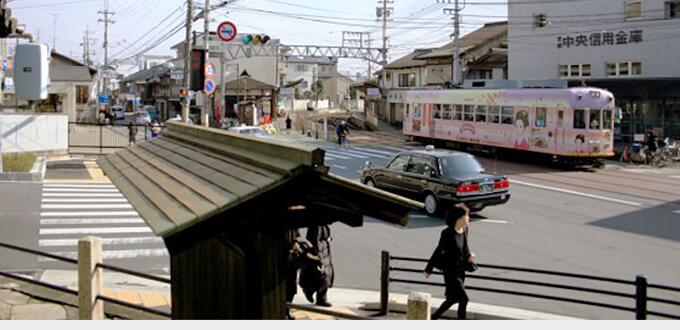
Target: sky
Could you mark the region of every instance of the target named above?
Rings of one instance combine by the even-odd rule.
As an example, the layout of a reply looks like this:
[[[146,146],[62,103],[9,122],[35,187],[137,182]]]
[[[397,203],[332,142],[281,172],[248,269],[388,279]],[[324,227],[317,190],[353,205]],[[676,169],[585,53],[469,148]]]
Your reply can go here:
[[[13,16],[40,42],[55,48],[58,52],[83,62],[85,36],[89,34],[92,59],[104,62],[105,16],[106,7],[112,14],[107,16],[113,23],[109,25],[109,59],[127,61],[118,68],[126,75],[136,70],[133,60],[138,54],[159,55],[175,55],[171,47],[184,40],[186,31],[182,24],[186,21],[187,0],[8,0]],[[266,34],[286,45],[342,46],[344,32],[370,32],[371,47],[382,47],[382,20],[377,21],[376,8],[382,8],[383,0],[229,0],[225,7],[211,12],[211,30],[215,31],[219,24],[226,21],[234,23],[240,33]],[[387,0],[390,14],[387,26],[389,61],[393,61],[419,48],[439,47],[451,41],[453,30],[452,16],[444,12],[445,8],[454,9],[454,0]],[[461,36],[482,27],[484,23],[507,20],[506,0],[461,0]],[[359,60],[341,59],[339,65],[341,73],[354,77],[358,73],[365,76],[368,70],[368,62]],[[193,26],[195,31],[204,32],[204,20],[198,20]],[[205,0],[195,0],[195,5],[201,8],[205,5]],[[211,0],[212,7],[224,1]]]

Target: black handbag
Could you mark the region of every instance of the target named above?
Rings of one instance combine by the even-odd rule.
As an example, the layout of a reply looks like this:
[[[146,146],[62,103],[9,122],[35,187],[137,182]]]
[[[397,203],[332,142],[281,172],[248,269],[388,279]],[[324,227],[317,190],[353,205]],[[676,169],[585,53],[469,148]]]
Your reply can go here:
[[[464,268],[466,272],[473,272],[477,270],[478,268],[478,267],[474,261],[467,261],[465,264]]]

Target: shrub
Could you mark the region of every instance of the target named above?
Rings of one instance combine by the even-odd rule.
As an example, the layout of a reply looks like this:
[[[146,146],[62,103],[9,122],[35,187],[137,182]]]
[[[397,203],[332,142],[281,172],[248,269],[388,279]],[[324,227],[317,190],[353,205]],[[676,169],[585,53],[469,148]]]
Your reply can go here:
[[[2,157],[3,172],[30,172],[36,159],[36,155],[29,153],[10,153],[6,154],[3,154]]]

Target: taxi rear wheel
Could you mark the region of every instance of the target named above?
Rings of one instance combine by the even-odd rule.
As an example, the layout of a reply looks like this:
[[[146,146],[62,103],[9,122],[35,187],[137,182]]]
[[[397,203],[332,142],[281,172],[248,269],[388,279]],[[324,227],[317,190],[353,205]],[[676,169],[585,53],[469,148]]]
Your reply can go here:
[[[436,215],[439,210],[439,203],[436,197],[431,193],[427,193],[424,198],[424,203],[426,212],[430,215]]]

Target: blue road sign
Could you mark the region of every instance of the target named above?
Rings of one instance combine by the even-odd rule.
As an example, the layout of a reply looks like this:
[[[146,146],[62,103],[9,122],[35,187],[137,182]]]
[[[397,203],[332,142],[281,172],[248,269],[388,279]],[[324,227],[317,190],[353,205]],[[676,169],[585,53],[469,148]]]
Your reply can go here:
[[[215,82],[211,79],[206,79],[205,82],[204,87],[204,91],[208,94],[212,94],[215,90]]]

